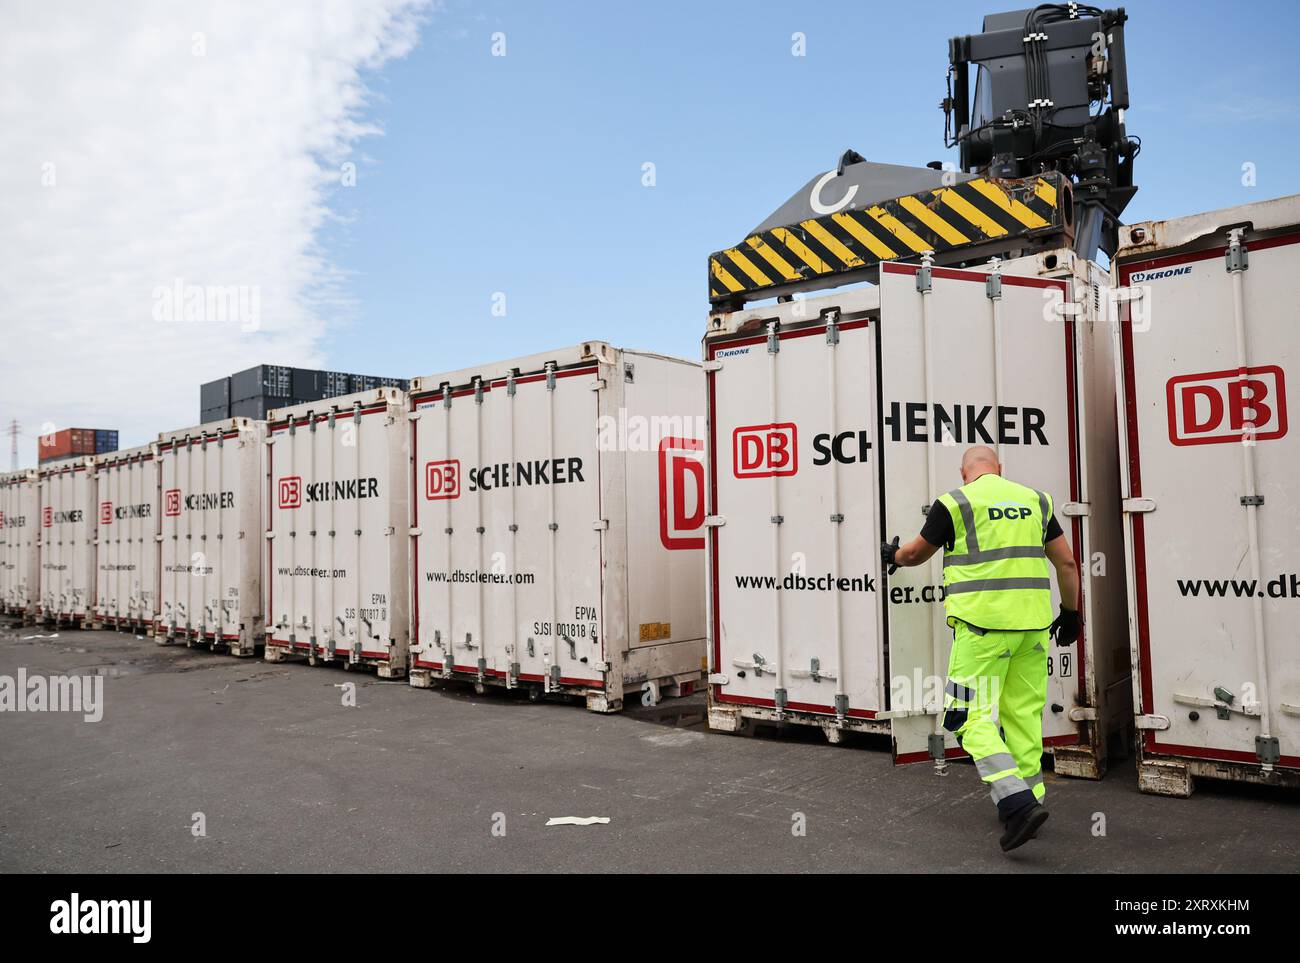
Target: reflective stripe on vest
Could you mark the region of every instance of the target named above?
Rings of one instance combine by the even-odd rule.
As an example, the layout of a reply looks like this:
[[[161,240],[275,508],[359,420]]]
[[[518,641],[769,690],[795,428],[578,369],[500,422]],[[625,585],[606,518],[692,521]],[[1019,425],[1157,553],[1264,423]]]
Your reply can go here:
[[[945,606],[949,616],[986,629],[1021,630],[1046,628],[1052,621],[1050,572],[1043,543],[1053,508],[1050,496],[994,475],[985,475],[940,497],[940,501],[949,512],[954,526],[954,547],[944,555]]]

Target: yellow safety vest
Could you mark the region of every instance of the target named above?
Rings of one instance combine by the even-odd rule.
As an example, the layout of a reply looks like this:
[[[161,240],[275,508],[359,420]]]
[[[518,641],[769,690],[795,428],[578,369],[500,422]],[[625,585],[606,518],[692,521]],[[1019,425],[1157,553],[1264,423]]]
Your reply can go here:
[[[1048,521],[1053,516],[1052,496],[987,473],[973,481],[938,498],[951,516],[954,533],[952,549],[945,548],[943,563],[946,610],[950,625],[955,618],[980,628],[999,630],[1027,630],[1047,628],[1053,620],[1050,573],[1044,545]]]

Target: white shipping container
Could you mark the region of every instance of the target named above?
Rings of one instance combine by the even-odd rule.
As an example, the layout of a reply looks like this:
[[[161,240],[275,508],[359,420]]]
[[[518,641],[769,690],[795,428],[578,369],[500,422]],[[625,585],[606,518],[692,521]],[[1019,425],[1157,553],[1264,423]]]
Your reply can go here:
[[[977,271],[887,263],[877,286],[714,316],[704,345],[710,396],[711,726],[736,732],[756,719],[818,725],[833,742],[851,729],[890,733],[898,763],[962,755],[951,733],[943,731],[941,707],[951,638],[942,603],[942,552],[925,565],[882,577],[878,545],[895,534],[905,541],[919,533],[932,500],[961,484],[959,461],[969,445],[986,443],[998,449],[1007,477],[1053,493],[1058,519],[1081,566],[1085,628],[1076,647],[1052,650],[1044,736],[1059,772],[1096,778],[1104,772],[1110,738],[1129,723],[1128,674],[1109,329],[1096,323],[1098,269],[1063,250],[1027,257]]]
[[[157,446],[160,478],[159,555],[160,590],[154,636],[161,644],[177,640],[227,648],[232,655],[251,656],[263,638],[261,568],[264,423],[244,418],[232,418],[160,434]]]
[[[269,626],[266,661],[280,661],[289,655],[305,655],[313,664],[319,660],[374,665],[381,677],[401,677],[406,673],[409,647],[409,578],[407,541],[409,450],[405,413],[406,395],[398,389],[386,388],[271,411],[267,436],[268,463],[267,604]]]
[[[30,618],[35,616],[38,601],[40,577],[38,544],[39,534],[39,497],[37,473],[31,469],[0,475],[0,612]]]
[[[159,469],[154,446],[148,445],[97,456],[95,473],[97,489],[97,529],[95,627],[102,626],[152,632],[157,609],[159,576],[158,571]]]
[[[1118,330],[1126,526],[1140,785],[1144,791],[1187,796],[1197,776],[1300,786],[1300,551],[1300,505],[1295,498],[1300,442],[1288,425],[1287,387],[1300,366],[1300,334],[1294,312],[1300,297],[1300,195],[1191,217],[1122,227],[1114,271],[1126,298]]]
[[[703,382],[698,364],[589,341],[578,346],[413,380],[411,392],[413,628],[412,684],[424,686],[445,678],[583,696],[592,711],[616,711],[631,691],[650,701],[687,691],[701,677],[705,634],[703,546]]]
[[[39,471],[39,496],[41,519],[40,562],[40,616],[44,621],[84,626],[92,614],[95,579],[95,485],[93,456],[68,460]]]

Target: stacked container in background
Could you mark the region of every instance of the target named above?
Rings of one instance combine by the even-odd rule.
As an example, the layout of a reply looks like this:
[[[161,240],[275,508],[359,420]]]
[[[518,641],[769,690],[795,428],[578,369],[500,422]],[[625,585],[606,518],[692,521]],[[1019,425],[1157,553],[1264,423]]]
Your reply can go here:
[[[161,434],[157,446],[160,475],[160,582],[155,634],[160,643],[182,640],[189,644],[202,641],[238,656],[251,656],[263,638],[261,555],[264,424],[247,419],[234,418]]]
[[[1300,786],[1300,561],[1300,503],[1296,498],[1300,442],[1289,427],[1287,389],[1300,369],[1300,333],[1294,311],[1300,299],[1300,195],[1176,220],[1122,226],[1114,273],[1124,297],[1117,352],[1122,394],[1123,486],[1127,533],[1130,625],[1140,754],[1139,785],[1146,792],[1187,796],[1197,777]]]
[[[886,262],[878,286],[712,316],[705,344],[711,423],[710,458],[711,726],[736,732],[759,720],[820,726],[833,742],[853,729],[890,733],[898,763],[960,755],[955,738],[942,727],[942,698],[951,638],[943,607],[942,558],[884,576],[878,546],[896,534],[906,541],[919,533],[932,500],[961,484],[960,459],[970,445],[995,447],[1009,478],[1053,493],[1057,515],[1081,569],[1085,630],[1076,646],[1049,652],[1049,686],[1043,733],[1059,772],[1096,778],[1104,772],[1109,744],[1124,733],[1130,711],[1118,495],[1109,328],[1097,319],[1099,269],[1063,249],[972,271]]]
[[[412,381],[411,394],[413,686],[449,678],[583,696],[592,711],[616,711],[628,692],[680,694],[701,678],[704,653],[704,398],[699,366],[690,362],[591,343]]]
[[[152,634],[158,599],[158,570],[159,474],[155,448],[150,445],[99,456],[96,460],[97,526],[95,628],[103,626]]]
[[[65,459],[100,454],[115,451],[118,445],[118,434],[117,430],[76,428],[69,428],[41,436],[38,447],[38,458],[41,464]]]
[[[36,471],[26,470],[0,475],[0,613],[21,616],[26,620],[35,617],[38,600],[40,576],[38,543],[39,535],[39,499],[37,475]]]
[[[259,365],[201,385],[200,390],[201,423],[232,417],[246,417],[264,421],[269,411],[385,387],[395,387],[405,390],[408,383],[403,379],[357,375],[344,372],[318,370],[275,365]]]
[[[39,470],[40,542],[39,618],[45,622],[83,627],[91,617],[95,584],[95,463],[92,456],[65,461],[56,467],[47,467]]]
[[[267,620],[266,660],[275,663],[291,655],[307,656],[308,660],[374,665],[381,677],[403,677],[407,670],[409,639],[409,593],[406,534],[409,453],[404,393],[392,387],[274,411],[267,427],[268,529],[266,536]]]

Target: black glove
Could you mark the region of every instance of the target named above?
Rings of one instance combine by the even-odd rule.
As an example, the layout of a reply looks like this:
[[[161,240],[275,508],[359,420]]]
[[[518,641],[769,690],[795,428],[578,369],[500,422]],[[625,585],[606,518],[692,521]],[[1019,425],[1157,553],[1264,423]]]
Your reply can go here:
[[[1078,611],[1067,609],[1062,604],[1058,615],[1049,628],[1049,635],[1054,638],[1057,646],[1062,647],[1072,646],[1078,640],[1081,622]]]
[[[882,542],[881,547],[881,554],[883,566],[887,566],[887,574],[891,575],[897,571],[898,565],[895,559],[896,554],[898,550],[900,541],[899,537],[895,536],[891,542]]]

